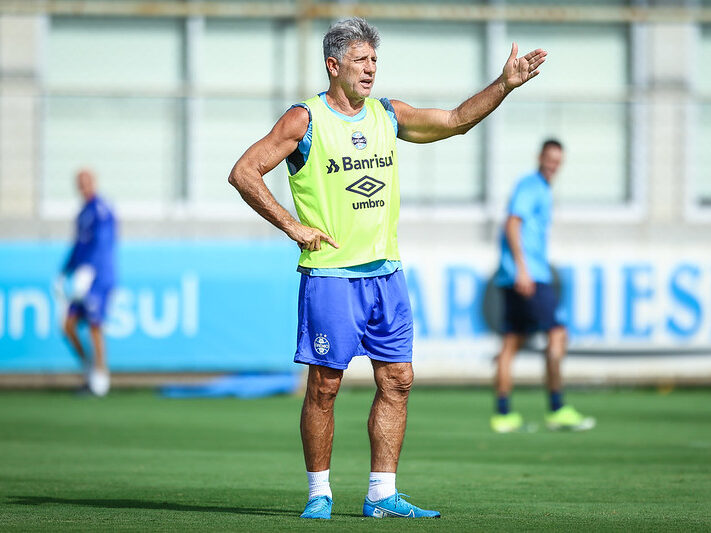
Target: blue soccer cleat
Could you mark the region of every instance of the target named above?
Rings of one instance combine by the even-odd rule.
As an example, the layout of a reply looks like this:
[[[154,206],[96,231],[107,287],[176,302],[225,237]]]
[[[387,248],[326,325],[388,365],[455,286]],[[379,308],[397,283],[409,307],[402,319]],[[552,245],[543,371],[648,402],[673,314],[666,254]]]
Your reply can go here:
[[[301,518],[320,519],[330,519],[333,502],[330,497],[324,495],[322,496],[318,496],[313,498],[308,501],[304,511],[300,516]]]
[[[374,502],[370,500],[366,497],[363,507],[363,515],[367,517],[381,518],[392,517],[415,518],[438,518],[441,516],[439,512],[430,510],[424,510],[417,507],[404,500],[403,496],[407,497],[407,495],[396,492],[393,496]]]

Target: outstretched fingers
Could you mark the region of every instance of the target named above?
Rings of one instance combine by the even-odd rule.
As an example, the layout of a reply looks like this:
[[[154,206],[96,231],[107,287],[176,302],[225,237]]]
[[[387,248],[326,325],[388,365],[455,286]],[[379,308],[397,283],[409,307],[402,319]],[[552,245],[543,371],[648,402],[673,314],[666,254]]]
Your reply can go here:
[[[545,56],[544,56],[533,62],[529,62],[529,70],[536,70],[544,61],[545,63]]]
[[[537,49],[525,55],[524,58],[528,63],[531,70],[534,70],[544,62],[547,55],[547,52],[541,49]]]
[[[524,57],[526,60],[531,61],[535,60],[537,57],[542,56],[546,56],[548,52],[540,48],[527,53]]]

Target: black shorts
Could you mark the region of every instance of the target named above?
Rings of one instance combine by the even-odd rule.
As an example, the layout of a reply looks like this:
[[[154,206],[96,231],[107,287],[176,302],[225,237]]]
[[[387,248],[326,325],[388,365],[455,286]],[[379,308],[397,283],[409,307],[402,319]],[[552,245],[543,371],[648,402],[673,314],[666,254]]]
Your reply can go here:
[[[504,314],[503,333],[530,334],[542,331],[546,332],[563,325],[556,317],[556,310],[558,306],[558,298],[554,288],[551,284],[543,283],[536,283],[535,293],[529,298],[524,297],[512,287],[504,287]]]

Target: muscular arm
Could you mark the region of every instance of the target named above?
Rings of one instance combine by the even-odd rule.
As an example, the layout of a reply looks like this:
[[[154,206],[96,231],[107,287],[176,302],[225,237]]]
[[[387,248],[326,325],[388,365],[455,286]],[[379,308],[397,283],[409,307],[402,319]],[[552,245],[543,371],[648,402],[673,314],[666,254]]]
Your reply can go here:
[[[509,93],[538,74],[538,68],[545,60],[547,53],[539,48],[517,59],[518,47],[513,43],[511,53],[500,76],[486,88],[463,102],[453,110],[431,109],[419,109],[397,100],[391,100],[398,122],[398,137],[409,142],[422,143],[432,142],[467,132],[497,108]]]
[[[228,178],[229,183],[235,187],[245,201],[249,205],[262,217],[284,232],[302,248],[313,250],[320,250],[320,241],[324,240],[337,247],[333,239],[319,230],[302,225],[282,206],[278,203],[265,184],[262,177],[272,170],[297,148],[299,142],[303,137],[308,127],[309,118],[308,111],[300,106],[287,111],[277,122],[269,133],[250,147],[235,164]]]
[[[516,279],[514,285],[515,289],[524,296],[531,296],[535,290],[535,285],[529,276],[521,243],[521,231],[522,219],[517,216],[511,215],[506,220],[504,231],[506,238],[512,253],[516,267]]]
[[[391,100],[398,122],[398,137],[409,142],[420,143],[429,143],[467,132],[492,112],[503,100],[510,91],[506,89],[499,78],[486,88],[468,99],[453,110],[431,109],[419,109],[397,100]]]

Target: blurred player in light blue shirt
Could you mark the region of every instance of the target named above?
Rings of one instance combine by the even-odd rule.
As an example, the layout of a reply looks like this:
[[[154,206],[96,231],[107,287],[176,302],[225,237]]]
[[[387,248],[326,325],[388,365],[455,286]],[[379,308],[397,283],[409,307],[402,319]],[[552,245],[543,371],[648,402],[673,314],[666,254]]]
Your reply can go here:
[[[116,224],[114,214],[108,204],[96,194],[96,178],[92,171],[83,168],[77,175],[77,187],[85,202],[77,218],[75,243],[67,259],[57,284],[59,293],[70,301],[64,324],[64,330],[71,345],[84,366],[89,390],[96,395],[103,396],[109,391],[109,374],[106,360],[102,326],[105,319],[110,296],[115,283],[115,264]],[[93,357],[89,357],[77,334],[77,327],[80,321],[88,322],[93,348]],[[68,299],[64,289],[66,277],[71,279]]]
[[[504,300],[503,343],[497,359],[497,371],[495,379],[496,397],[495,413],[491,420],[492,430],[503,433],[520,430],[525,427],[521,415],[510,410],[510,395],[513,387],[511,365],[516,354],[524,344],[528,335],[541,331],[547,333],[548,343],[546,350],[546,383],[550,398],[550,409],[545,418],[548,429],[589,429],[594,426],[594,419],[583,416],[572,407],[563,403],[560,365],[567,348],[567,330],[557,316],[558,299],[552,284],[552,274],[548,261],[548,244],[549,230],[552,219],[552,181],[563,160],[563,148],[561,143],[553,138],[542,143],[538,170],[520,179],[512,192],[507,211],[507,218],[501,236],[501,261],[493,282],[503,288]]]
[[[551,283],[552,276],[548,261],[548,252],[547,248],[549,229],[552,218],[552,197],[551,186],[540,170],[523,177],[516,186],[510,198],[507,215],[521,220],[519,230],[521,251],[523,255],[523,264],[518,266],[505,229],[501,233],[500,241],[501,247],[501,263],[495,279],[496,284],[500,286],[515,286],[518,271],[524,278],[527,274],[532,281],[542,283]]]

